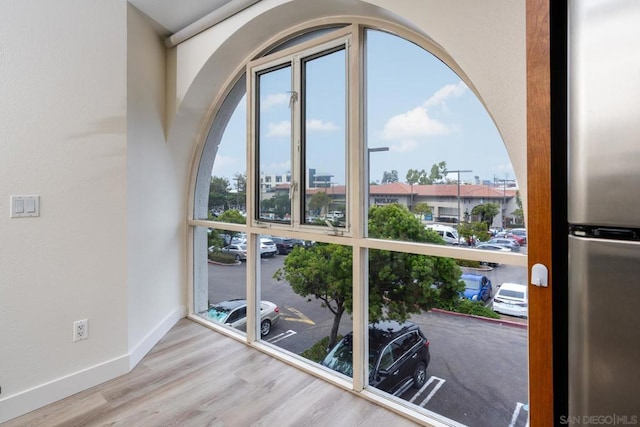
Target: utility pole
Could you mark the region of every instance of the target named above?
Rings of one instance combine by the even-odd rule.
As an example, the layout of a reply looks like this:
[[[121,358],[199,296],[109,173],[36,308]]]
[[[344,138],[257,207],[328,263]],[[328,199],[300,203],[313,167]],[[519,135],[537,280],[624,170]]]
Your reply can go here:
[[[457,173],[457,188],[458,210],[458,224],[460,224],[461,216],[460,195],[460,173],[469,173],[474,171],[470,170],[445,170],[445,175],[451,173]]]
[[[495,179],[495,177],[494,176],[494,181],[501,182],[503,186],[503,200],[501,210],[502,222],[502,226],[504,230],[506,227],[506,186],[507,182],[511,182],[515,183],[517,181],[514,179]]]

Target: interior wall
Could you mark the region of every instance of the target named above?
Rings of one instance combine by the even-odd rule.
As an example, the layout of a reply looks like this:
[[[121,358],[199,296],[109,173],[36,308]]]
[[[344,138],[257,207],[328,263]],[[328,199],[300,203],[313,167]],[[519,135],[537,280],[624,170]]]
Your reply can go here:
[[[0,248],[0,422],[128,371],[127,326],[127,268],[126,1],[86,2],[60,0],[55,2],[3,2],[0,17],[0,234],[2,241]],[[40,217],[26,218],[9,218],[9,195],[40,195]],[[88,318],[89,339],[73,343],[73,321]]]
[[[166,75],[165,70],[166,50],[155,24],[134,7],[129,5],[128,10],[127,55],[127,138],[128,142],[127,163],[127,230],[129,346],[131,354],[131,368],[137,363],[178,319],[186,315],[185,222],[186,202],[184,188],[186,164],[179,164],[180,156],[174,156],[166,141],[164,130],[165,121]]]

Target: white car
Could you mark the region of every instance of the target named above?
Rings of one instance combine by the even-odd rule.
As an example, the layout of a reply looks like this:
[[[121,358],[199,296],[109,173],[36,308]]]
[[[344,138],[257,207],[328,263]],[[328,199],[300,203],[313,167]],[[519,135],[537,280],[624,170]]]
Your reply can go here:
[[[269,257],[273,256],[278,252],[276,244],[270,239],[261,237],[260,240],[260,251],[261,257]]]
[[[528,317],[528,290],[526,285],[511,283],[503,283],[499,288],[493,299],[492,309],[496,312],[507,315],[521,317]]]
[[[234,299],[211,304],[209,309],[206,313],[206,317],[217,322],[222,323],[246,332],[247,301],[243,299]],[[269,301],[261,301],[260,306],[260,331],[262,336],[266,336],[270,333],[272,326],[276,324],[280,318],[281,314],[277,305]]]

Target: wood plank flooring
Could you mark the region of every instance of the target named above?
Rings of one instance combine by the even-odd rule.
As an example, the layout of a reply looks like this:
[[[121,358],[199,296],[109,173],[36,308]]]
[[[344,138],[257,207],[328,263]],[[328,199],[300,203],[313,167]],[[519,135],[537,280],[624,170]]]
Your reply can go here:
[[[171,330],[130,373],[37,410],[3,424],[2,427],[45,426],[124,426],[128,427],[171,426],[271,426],[415,426],[413,422],[395,413],[339,388],[187,319],[182,319]]]

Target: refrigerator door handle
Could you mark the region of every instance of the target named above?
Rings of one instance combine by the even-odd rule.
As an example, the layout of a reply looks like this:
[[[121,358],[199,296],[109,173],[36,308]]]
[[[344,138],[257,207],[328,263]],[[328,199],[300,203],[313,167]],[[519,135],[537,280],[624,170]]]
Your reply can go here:
[[[532,267],[531,274],[531,284],[541,287],[548,287],[548,269],[544,264],[537,263]]]

